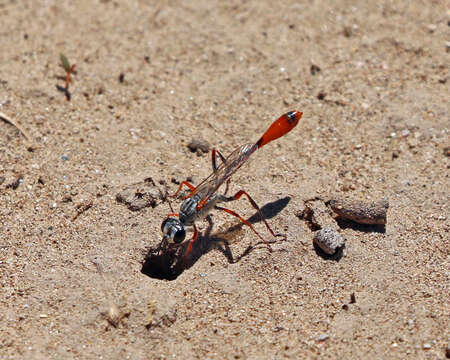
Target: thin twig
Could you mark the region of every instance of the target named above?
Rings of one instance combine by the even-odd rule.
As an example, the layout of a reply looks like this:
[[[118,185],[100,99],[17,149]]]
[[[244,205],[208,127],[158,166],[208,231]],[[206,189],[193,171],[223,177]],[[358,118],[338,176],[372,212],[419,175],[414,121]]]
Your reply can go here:
[[[77,211],[75,215],[73,216],[71,220],[74,221],[83,213],[89,209],[93,206],[93,201],[91,200],[87,200],[77,205]]]
[[[25,130],[12,119],[5,114],[1,112],[0,113],[0,119],[1,119],[13,126],[17,128],[28,141],[31,142],[30,137]]]

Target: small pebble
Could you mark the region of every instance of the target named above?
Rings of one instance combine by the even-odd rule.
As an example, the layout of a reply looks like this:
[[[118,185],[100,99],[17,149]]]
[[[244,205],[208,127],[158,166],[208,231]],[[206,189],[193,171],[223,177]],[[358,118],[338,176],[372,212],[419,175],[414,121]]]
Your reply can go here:
[[[443,149],[443,154],[448,157],[450,157],[450,146],[448,146]]]
[[[69,159],[68,155],[63,154],[61,157],[62,160],[65,161],[69,160]]]
[[[352,29],[353,28],[349,26],[345,26],[343,30],[343,35],[348,38],[352,36],[353,32]]]
[[[427,27],[428,31],[431,33],[435,32],[437,28],[437,25],[433,24],[429,24]]]
[[[312,75],[317,75],[315,74],[321,71],[321,68],[318,66],[314,64],[312,64],[310,68],[310,71]]]
[[[326,334],[322,334],[318,336],[317,339],[318,342],[322,342],[328,339],[330,337]]]
[[[337,250],[343,246],[345,242],[345,240],[340,233],[335,230],[331,228],[324,228],[317,231],[314,236],[313,241],[322,251],[329,255],[335,254]]]
[[[426,350],[431,349],[431,344],[428,343],[424,343],[423,345],[423,349]]]
[[[72,196],[70,194],[67,194],[63,195],[63,196],[61,200],[63,203],[67,203],[72,202]]]
[[[199,156],[200,155],[203,153],[208,153],[210,149],[210,144],[206,141],[202,139],[194,139],[187,145],[190,151],[194,153],[196,152]]]
[[[41,177],[40,175],[37,182],[41,185],[45,185],[46,181],[47,182],[46,178],[41,175]]]
[[[6,188],[10,188],[14,190],[15,190],[22,184],[23,180],[23,178],[21,174],[10,181],[9,180],[6,184]]]
[[[320,100],[324,100],[326,96],[326,93],[322,92],[319,92],[317,95],[317,99]]]
[[[106,318],[107,320],[112,326],[117,327],[119,324],[122,318],[123,317],[121,312],[116,304],[111,304],[106,314]]]

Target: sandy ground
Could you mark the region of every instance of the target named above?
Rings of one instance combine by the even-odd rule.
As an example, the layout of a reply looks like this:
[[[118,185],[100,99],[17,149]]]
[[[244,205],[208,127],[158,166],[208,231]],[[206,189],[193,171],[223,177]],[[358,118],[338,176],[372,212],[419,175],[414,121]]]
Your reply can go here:
[[[0,111],[23,129],[28,139],[14,126],[0,120],[0,359],[166,359],[170,358],[247,359],[315,358],[372,359],[444,359],[449,357],[449,149],[449,14],[444,1],[283,1],[281,5],[271,1],[79,1],[75,2],[1,0],[0,5]],[[213,212],[213,228],[199,221],[201,234],[186,268],[171,274],[171,281],[148,276],[167,277],[171,265],[145,256],[161,242],[161,223],[171,208],[157,197],[158,190],[173,192],[189,176],[196,185],[211,172],[210,154],[192,153],[187,146],[192,139],[204,139],[227,155],[238,145],[257,140],[274,119],[292,108],[304,112],[302,121],[292,132],[254,154],[252,162],[233,176],[230,192],[246,189],[261,207],[274,231],[287,233],[287,240],[275,243],[271,254],[253,233],[226,214]],[[388,224],[383,228],[341,222],[339,230],[347,241],[341,258],[327,258],[313,248],[311,225],[300,216],[306,200],[333,196],[361,200],[389,199]],[[229,206],[253,222],[255,228],[269,240],[270,235],[245,198]],[[70,86],[70,102],[56,86],[65,86],[59,56],[62,51],[77,68]],[[116,195],[126,190],[150,205],[135,212],[116,200]],[[180,200],[170,201],[178,209]]]

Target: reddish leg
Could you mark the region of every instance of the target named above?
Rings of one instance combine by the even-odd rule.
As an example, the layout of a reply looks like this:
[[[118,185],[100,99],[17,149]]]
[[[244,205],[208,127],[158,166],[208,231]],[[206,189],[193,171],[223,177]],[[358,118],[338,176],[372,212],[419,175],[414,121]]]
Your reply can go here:
[[[271,253],[272,251],[272,249],[268,242],[260,235],[248,221],[241,216],[235,212],[229,209],[218,206],[214,207],[219,210],[221,210],[236,217],[245,224],[250,227],[257,236],[265,243],[268,248]]]
[[[169,197],[176,197],[181,190],[183,185],[184,185],[190,189],[192,191],[194,191],[196,187],[190,183],[186,181],[182,181],[179,186],[177,191],[172,195],[169,195]]]
[[[191,251],[194,243],[198,237],[198,231],[195,225],[195,224],[193,225],[194,233],[190,241],[189,242],[187,249],[184,255],[183,261],[184,261],[188,258],[187,257]]]
[[[258,214],[265,224],[272,236],[277,237],[282,237],[286,238],[287,237],[283,234],[275,234],[271,228],[270,227],[260,209],[256,203],[250,196],[249,194],[242,190],[239,190],[235,195],[230,197],[222,196],[219,197],[219,201],[222,202],[228,202],[232,201],[237,200],[243,195],[245,195],[248,199],[254,209],[257,210]]]

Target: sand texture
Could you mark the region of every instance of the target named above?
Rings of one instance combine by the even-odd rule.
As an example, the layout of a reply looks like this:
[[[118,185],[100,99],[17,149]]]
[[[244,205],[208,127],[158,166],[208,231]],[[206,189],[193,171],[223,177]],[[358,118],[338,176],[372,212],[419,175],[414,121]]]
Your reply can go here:
[[[39,1],[0,0],[0,359],[444,359],[450,357],[450,245],[449,234],[450,14],[445,1],[313,1],[121,0]],[[245,189],[259,206],[274,232],[287,235],[274,240],[246,197],[223,205],[246,218],[271,246],[273,252],[246,226],[225,212],[212,211],[209,220],[197,222],[200,235],[187,259],[182,258],[187,245],[156,252],[162,238],[161,223],[171,211],[166,193],[174,193],[183,180],[198,184],[211,172],[211,148],[217,148],[226,156],[239,146],[257,141],[274,119],[291,110],[303,111],[303,119],[290,133],[252,154],[251,161],[232,176],[228,196]],[[340,218],[329,208],[330,198],[369,204],[387,200],[390,206],[370,224],[361,224],[345,216]],[[346,239],[338,256],[326,256],[312,241],[321,226],[304,216],[308,203],[322,210],[315,217]],[[60,53],[73,65],[68,90]],[[169,201],[176,213],[182,200],[180,196]],[[364,212],[355,215],[356,220],[370,216]]]

